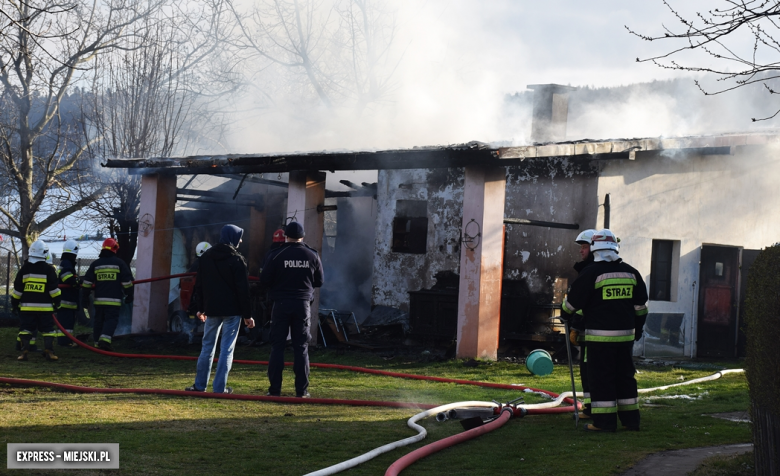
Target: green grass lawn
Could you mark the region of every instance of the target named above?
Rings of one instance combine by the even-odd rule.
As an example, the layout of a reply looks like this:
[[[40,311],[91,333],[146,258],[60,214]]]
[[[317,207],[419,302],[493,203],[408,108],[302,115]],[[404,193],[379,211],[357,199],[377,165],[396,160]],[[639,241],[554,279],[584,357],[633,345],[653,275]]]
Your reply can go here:
[[[45,388],[23,388],[0,384],[0,437],[3,443],[85,442],[120,443],[120,471],[129,474],[222,474],[301,475],[351,458],[382,445],[416,434],[405,423],[417,410],[305,404],[301,405],[132,394],[73,394]],[[744,374],[732,374],[715,381],[641,395],[642,431],[594,435],[575,430],[572,415],[543,415],[514,419],[496,431],[428,457],[405,470],[403,475],[477,475],[618,474],[649,453],[670,449],[751,442],[750,426],[709,417],[709,413],[739,411],[749,408],[747,386]],[[111,358],[81,349],[55,349],[61,361],[47,363],[40,354],[31,355],[29,362],[17,362],[14,347],[16,330],[5,328],[0,329],[0,376],[105,388],[142,388],[181,389],[194,383],[195,362]],[[505,402],[524,395],[528,404],[545,400],[537,395],[461,385],[419,381],[312,368],[310,391],[314,397],[343,399],[390,400],[435,404],[472,400]],[[568,367],[557,366],[551,376],[532,376],[523,365],[497,361],[467,368],[462,361],[424,362],[418,357],[396,357],[387,360],[373,353],[314,349],[311,353],[312,362],[332,363],[435,376],[524,385],[559,392],[570,390]],[[433,418],[420,422],[429,432],[424,442],[392,451],[341,475],[380,475],[399,457],[426,444],[463,431],[458,421],[436,422]],[[641,388],[666,385],[709,375],[715,371],[640,365],[637,379]],[[266,366],[234,364],[228,383],[237,394],[264,395],[267,389]],[[143,345],[119,338],[114,345],[118,352],[158,354],[198,355],[200,345]],[[237,347],[235,359],[268,360],[269,347]],[[293,395],[293,373],[286,368],[283,395]],[[0,472],[13,473],[2,463]],[[739,368],[739,362],[725,365]]]

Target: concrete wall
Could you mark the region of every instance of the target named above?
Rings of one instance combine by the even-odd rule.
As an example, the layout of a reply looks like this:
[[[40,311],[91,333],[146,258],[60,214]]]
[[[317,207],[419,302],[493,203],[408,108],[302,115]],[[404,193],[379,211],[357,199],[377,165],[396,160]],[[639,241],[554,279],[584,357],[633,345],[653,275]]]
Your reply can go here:
[[[679,241],[679,264],[676,289],[672,291],[673,301],[649,301],[649,313],[685,313],[681,327],[685,337],[685,355],[695,355],[695,318],[698,301],[699,257],[702,244],[728,245],[750,249],[761,249],[780,240],[780,222],[774,218],[780,206],[780,195],[776,191],[780,165],[776,158],[780,151],[774,147],[735,147],[733,155],[691,155],[683,153],[646,157],[639,155],[635,161],[615,160],[604,163],[598,187],[599,198],[609,192],[611,201],[611,228],[621,239],[621,257],[640,271],[649,286],[653,238]],[[642,345],[636,345],[634,353],[642,353]],[[603,209],[599,208],[599,224],[603,218]]]
[[[440,271],[451,271],[458,273],[460,258],[460,229],[461,225],[464,175],[463,169],[419,169],[415,170],[380,170],[378,176],[376,230],[376,242],[373,259],[372,304],[389,306],[408,311],[409,299],[408,292],[431,288],[435,283],[434,275]],[[428,233],[426,254],[392,253],[393,220],[395,216],[397,200],[427,200]]]

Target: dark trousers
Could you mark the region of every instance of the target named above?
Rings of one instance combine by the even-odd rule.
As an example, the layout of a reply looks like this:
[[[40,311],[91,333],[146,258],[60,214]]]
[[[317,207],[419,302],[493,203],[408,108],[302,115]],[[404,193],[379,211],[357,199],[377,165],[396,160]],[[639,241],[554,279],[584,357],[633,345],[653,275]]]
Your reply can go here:
[[[588,342],[587,346],[588,360],[588,378],[590,385],[592,419],[595,426],[602,429],[611,430],[617,428],[618,416],[623,426],[639,428],[640,416],[638,407],[637,388],[633,358],[633,340],[632,342],[614,343]]]
[[[72,309],[60,308],[57,312],[57,320],[61,323],[62,327],[72,333],[74,328],[76,317],[76,310]],[[56,330],[59,337],[57,338],[58,345],[63,346],[70,345],[71,341],[67,336],[61,335],[58,327]]]
[[[580,374],[583,394],[582,395],[585,407],[583,411],[586,415],[591,415],[591,406],[590,383],[588,379],[588,359],[587,346],[584,342],[580,344]]]
[[[19,336],[20,346],[21,350],[28,350],[30,342],[35,338],[36,332],[40,332],[44,338],[45,348],[51,350],[55,334],[54,330],[53,311],[20,311],[19,315],[20,319]]]
[[[271,319],[270,338],[272,345],[268,368],[268,374],[270,385],[269,390],[270,394],[280,394],[282,385],[284,362],[284,354],[288,332],[290,332],[294,353],[294,366],[296,395],[302,395],[307,391],[309,384],[309,368],[308,345],[310,338],[310,302],[305,300],[282,300],[274,302]]]
[[[98,305],[93,307],[95,308],[95,313],[93,325],[93,338],[95,343],[97,343],[101,335],[106,335],[112,337],[118,324],[120,310],[120,306],[106,306]]]

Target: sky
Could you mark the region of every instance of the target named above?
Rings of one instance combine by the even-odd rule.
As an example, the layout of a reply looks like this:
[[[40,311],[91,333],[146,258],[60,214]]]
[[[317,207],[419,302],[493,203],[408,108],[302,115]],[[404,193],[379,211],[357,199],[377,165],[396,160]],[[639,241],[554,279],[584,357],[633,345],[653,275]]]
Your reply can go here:
[[[228,153],[261,153],[322,150],[376,150],[478,141],[523,144],[529,142],[530,122],[506,116],[505,95],[525,90],[528,84],[555,83],[576,86],[606,87],[683,77],[693,81],[693,74],[664,70],[650,63],[636,63],[636,59],[668,52],[674,45],[668,42],[647,42],[629,33],[626,27],[650,36],[663,34],[664,25],[679,30],[679,24],[661,0],[549,0],[545,2],[522,0],[391,0],[386,3],[396,14],[397,35],[389,55],[394,87],[389,98],[359,115],[348,109],[329,111],[315,108],[302,113],[281,101],[269,110],[252,107],[259,99],[250,96],[238,98],[243,110],[237,114],[226,143]],[[674,98],[640,98],[613,110],[581,115],[591,123],[570,125],[569,131],[594,139],[627,136],[679,135],[686,132],[672,116]],[[672,5],[690,18],[695,11],[714,7],[723,0],[669,0]],[[346,176],[328,176],[328,189],[344,189],[337,182],[342,177],[358,183],[376,181],[376,173],[349,172]],[[750,127],[750,111],[735,112],[733,131]]]
[[[679,73],[635,60],[668,51],[673,45],[668,42],[648,42],[630,34],[625,26],[647,35],[662,35],[664,24],[679,30],[677,20],[660,0],[594,0],[590,1],[558,0],[543,2],[519,0],[468,1],[464,0],[404,0],[389,3],[396,10],[398,31],[391,57],[397,60],[392,98],[357,118],[345,110],[323,119],[313,110],[303,122],[287,115],[284,107],[247,119],[247,127],[236,128],[230,142],[232,147],[243,153],[339,149],[382,149],[465,142],[470,141],[511,141],[518,144],[527,143],[530,124],[516,124],[503,117],[504,95],[525,90],[528,84],[550,83],[603,87],[679,77]],[[672,5],[689,15],[705,6],[712,8],[716,3],[697,0],[671,0]]]

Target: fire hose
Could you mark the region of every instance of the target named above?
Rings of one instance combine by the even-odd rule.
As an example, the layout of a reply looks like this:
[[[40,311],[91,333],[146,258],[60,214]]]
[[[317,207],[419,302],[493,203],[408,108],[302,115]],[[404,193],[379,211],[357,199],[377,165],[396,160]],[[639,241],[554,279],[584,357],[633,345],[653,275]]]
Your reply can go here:
[[[473,385],[490,388],[518,390],[542,394],[554,398],[551,402],[530,405],[504,406],[495,402],[460,402],[437,406],[416,403],[314,398],[304,400],[300,398],[194,392],[159,389],[102,389],[21,379],[0,378],[0,383],[29,386],[41,386],[85,393],[126,393],[192,396],[203,398],[223,398],[228,399],[270,401],[286,403],[335,404],[359,406],[374,406],[398,408],[421,408],[426,410],[409,419],[408,426],[417,431],[418,435],[387,444],[355,458],[312,473],[306,476],[322,476],[334,474],[358,465],[388,451],[420,441],[427,435],[427,431],[415,422],[425,418],[449,410],[466,407],[491,407],[499,416],[487,424],[432,443],[416,450],[400,458],[387,469],[386,476],[396,476],[415,461],[446,448],[477,437],[501,427],[513,416],[523,416],[527,414],[547,414],[572,412],[575,408],[581,408],[581,404],[572,399],[572,392],[565,392],[559,395],[547,390],[535,389],[521,385],[501,384],[409,374],[333,364],[310,363],[310,367],[345,370],[401,378]],[[55,322],[65,335],[82,347],[104,355],[126,358],[149,358],[179,360],[198,360],[193,356],[125,354],[92,347],[80,341],[65,330],[55,317]],[[729,373],[745,372],[743,369],[726,369],[706,377],[666,386],[637,390],[644,393],[713,380]],[[194,275],[197,273],[182,273],[175,275],[133,281],[138,284]],[[236,364],[267,365],[268,361],[233,360]],[[564,402],[573,404],[566,407],[559,407]],[[294,364],[285,362],[286,367]]]
[[[496,429],[504,424],[509,418],[510,408],[515,416],[539,414],[567,413],[573,411],[574,406],[563,407],[557,406],[571,397],[571,391],[558,395],[553,392],[517,385],[494,384],[490,383],[407,374],[331,364],[312,364],[322,368],[343,369],[396,377],[469,384],[499,388],[506,388],[542,394],[554,397],[554,401],[537,404],[517,406],[503,406],[494,402],[463,402],[435,407],[429,404],[398,402],[353,400],[314,398],[304,399],[289,397],[274,397],[253,395],[219,394],[159,389],[102,389],[22,379],[0,378],[0,383],[27,386],[40,386],[85,393],[128,393],[173,395],[204,398],[218,398],[242,400],[271,401],[283,403],[337,404],[359,406],[376,406],[398,408],[422,408],[427,410],[409,419],[408,426],[419,431],[418,435],[383,446],[363,455],[311,474],[318,476],[333,474],[355,466],[393,449],[410,444],[424,439],[427,433],[423,428],[415,423],[421,419],[449,409],[467,406],[479,406],[493,408],[495,413],[499,413],[499,418],[488,424],[433,443],[417,450],[396,461],[388,470],[387,475],[396,475],[415,461],[446,448]],[[197,357],[163,355],[159,356],[117,353],[94,348],[80,341],[63,329],[55,317],[55,323],[72,340],[82,347],[101,354],[118,357],[155,358],[182,360],[195,360]],[[726,369],[709,376],[680,383],[646,389],[640,389],[638,393],[646,393],[657,390],[714,380],[726,374],[744,372],[744,369]],[[260,361],[233,361],[238,363],[251,364],[268,364]]]

